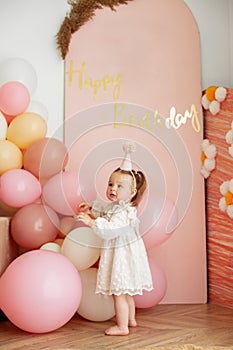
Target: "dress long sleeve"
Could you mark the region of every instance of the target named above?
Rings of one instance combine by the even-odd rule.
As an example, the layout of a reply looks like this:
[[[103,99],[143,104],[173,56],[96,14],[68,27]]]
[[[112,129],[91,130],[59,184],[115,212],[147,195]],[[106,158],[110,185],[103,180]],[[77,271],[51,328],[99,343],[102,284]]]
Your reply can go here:
[[[123,236],[133,230],[135,225],[135,220],[131,221],[130,216],[132,216],[129,212],[133,209],[135,208],[130,208],[130,210],[121,206],[120,207],[116,207],[112,212],[108,212],[108,216],[106,217],[99,217],[95,219],[93,223],[92,228],[97,235],[103,239],[108,240],[113,239],[119,236]]]

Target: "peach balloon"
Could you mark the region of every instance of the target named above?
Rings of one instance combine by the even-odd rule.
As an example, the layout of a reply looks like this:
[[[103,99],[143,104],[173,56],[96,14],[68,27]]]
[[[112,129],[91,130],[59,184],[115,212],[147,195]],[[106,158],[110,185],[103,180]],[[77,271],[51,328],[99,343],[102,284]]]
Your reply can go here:
[[[13,238],[17,244],[24,248],[34,249],[39,248],[44,244],[49,242],[53,242],[57,236],[59,224],[59,219],[57,214],[50,208],[41,204],[32,204],[19,209],[12,219],[11,226],[11,233]]]
[[[23,158],[22,153],[18,147],[12,142],[8,140],[0,140],[0,175],[1,175],[7,171],[13,169],[18,169],[22,168]]]
[[[78,310],[78,314],[90,321],[100,322],[108,320],[112,318],[115,314],[113,298],[112,296],[109,296],[95,293],[97,276],[97,268],[90,268],[80,272],[80,276],[82,284],[83,292],[80,304]]]
[[[46,137],[36,141],[32,144],[29,147],[26,151],[24,155],[24,168],[29,171],[36,176],[40,178],[49,178],[63,170],[64,170],[68,160],[68,152],[66,146],[60,141],[54,138],[50,138]]]
[[[80,277],[78,272],[70,261],[60,254],[46,250],[34,250],[21,255],[12,262],[7,268],[1,277],[0,282],[0,307],[12,323],[19,328],[25,331],[33,333],[45,333],[50,332],[59,328],[68,322],[75,314],[79,306],[82,295],[82,286]]]
[[[34,113],[27,112],[18,115],[12,120],[8,128],[7,133],[7,139],[11,141],[16,144],[19,148],[23,149],[27,149],[32,143],[40,139],[45,137],[47,132],[47,125],[45,120],[39,115]]]

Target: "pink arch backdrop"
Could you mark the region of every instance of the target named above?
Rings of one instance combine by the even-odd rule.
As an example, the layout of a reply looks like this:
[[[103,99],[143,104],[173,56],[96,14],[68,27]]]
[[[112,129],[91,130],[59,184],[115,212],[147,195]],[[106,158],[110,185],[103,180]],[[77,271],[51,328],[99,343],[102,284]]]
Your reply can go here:
[[[156,210],[157,201],[163,198],[171,200],[175,203],[178,217],[175,231],[169,236],[169,222],[172,231],[172,219],[168,218],[167,239],[157,244],[149,250],[149,254],[154,257],[165,272],[167,283],[167,291],[163,299],[163,303],[206,303],[206,245],[204,183],[200,171],[200,144],[203,137],[201,98],[200,51],[199,32],[194,17],[185,3],[181,0],[135,0],[125,5],[118,6],[115,11],[105,8],[96,12],[94,18],[73,34],[65,64],[65,143],[69,150],[70,154],[67,170],[79,170],[85,199],[89,200],[96,196],[104,198],[105,185],[110,171],[117,165],[122,154],[121,145],[123,139],[134,139],[138,150],[133,157],[135,167],[142,168],[147,173],[149,184],[148,196],[140,210],[144,233],[150,230]]]

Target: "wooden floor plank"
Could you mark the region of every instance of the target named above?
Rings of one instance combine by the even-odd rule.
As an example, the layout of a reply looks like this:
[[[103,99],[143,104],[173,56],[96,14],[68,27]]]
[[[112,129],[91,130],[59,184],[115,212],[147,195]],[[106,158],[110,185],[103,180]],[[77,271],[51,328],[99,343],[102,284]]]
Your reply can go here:
[[[104,329],[113,324],[113,320],[102,322],[93,322],[83,319],[77,314],[65,325],[59,329],[46,334],[32,334],[21,330],[16,327],[9,321],[0,322],[0,350],[40,350],[44,349],[57,350],[123,350],[142,349],[171,350],[175,349],[186,350],[220,350],[224,349],[233,350],[233,309],[221,307],[213,304],[199,305],[165,305],[161,304],[149,309],[138,309],[137,313],[138,327],[130,329],[130,335],[114,337],[104,335]]]

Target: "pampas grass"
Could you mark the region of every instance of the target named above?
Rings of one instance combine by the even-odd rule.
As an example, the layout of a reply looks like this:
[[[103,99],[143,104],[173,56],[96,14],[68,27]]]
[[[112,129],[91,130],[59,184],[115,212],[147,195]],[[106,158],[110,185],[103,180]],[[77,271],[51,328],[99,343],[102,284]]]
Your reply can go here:
[[[130,0],[68,0],[68,3],[71,7],[70,13],[65,17],[59,31],[56,36],[57,47],[61,54],[62,59],[66,59],[65,58],[68,52],[72,34],[79,30],[81,26],[82,26],[87,22],[94,17],[96,10],[101,9],[108,6],[111,10],[115,11],[115,7],[121,4],[127,4]]]

